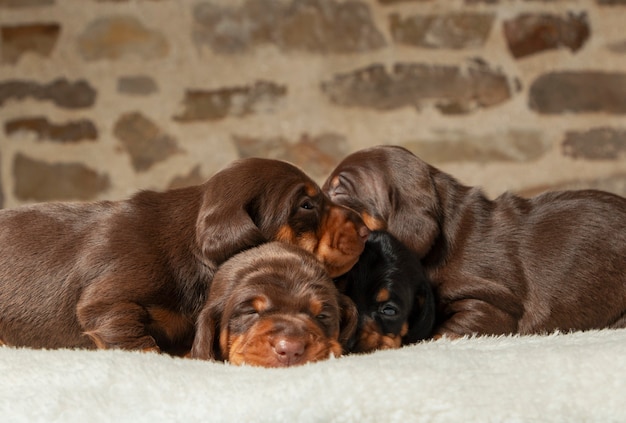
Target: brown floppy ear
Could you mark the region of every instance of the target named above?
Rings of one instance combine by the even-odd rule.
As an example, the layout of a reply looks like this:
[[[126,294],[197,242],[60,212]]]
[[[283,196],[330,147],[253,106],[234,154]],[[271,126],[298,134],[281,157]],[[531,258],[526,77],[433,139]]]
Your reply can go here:
[[[390,194],[390,199],[393,205],[392,212],[389,217],[387,231],[393,234],[408,247],[417,254],[420,259],[426,255],[440,234],[440,220],[441,206],[433,175],[436,170],[428,165],[420,162],[421,166],[420,171],[407,178],[411,182],[396,183]],[[401,187],[409,188],[403,191]]]
[[[340,325],[339,341],[345,351],[348,350],[348,344],[354,335],[355,334],[358,322],[358,311],[353,301],[347,296],[339,293],[340,318],[341,316]]]
[[[246,210],[245,204],[237,204],[235,200],[229,198],[209,204],[209,199],[206,197],[199,214],[196,226],[196,238],[204,257],[219,264],[239,252],[251,247],[256,246],[267,241]]]
[[[219,332],[220,320],[210,306],[206,306],[202,311],[198,317],[196,325],[196,331],[190,355],[191,358],[207,360],[220,360],[219,339]]]

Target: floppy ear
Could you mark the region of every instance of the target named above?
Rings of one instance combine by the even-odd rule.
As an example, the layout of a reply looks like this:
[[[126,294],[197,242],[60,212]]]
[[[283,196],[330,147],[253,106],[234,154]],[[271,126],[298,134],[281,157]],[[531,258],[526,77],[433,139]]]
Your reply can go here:
[[[408,319],[409,329],[408,333],[403,338],[403,344],[412,344],[431,336],[434,327],[436,314],[435,301],[432,290],[429,286],[417,291],[412,310]],[[421,283],[428,283],[426,280]]]
[[[195,358],[207,360],[220,360],[219,340],[218,342],[220,321],[216,316],[211,307],[207,306],[202,311],[198,317],[196,325],[196,331],[190,355],[191,358]]]
[[[345,351],[349,350],[349,345],[348,344],[352,339],[356,331],[358,320],[358,314],[357,309],[353,301],[347,296],[339,293],[339,304],[341,313],[339,341]]]
[[[200,210],[196,226],[196,238],[204,257],[219,264],[237,253],[267,241],[246,210],[245,204],[238,204],[231,198],[217,200],[212,204],[208,204],[210,200],[207,195]]]
[[[420,180],[420,184],[411,186],[410,192],[399,192],[395,190],[391,194],[392,212],[388,220],[387,231],[393,234],[422,259],[431,248],[440,233],[439,215],[440,204],[433,180],[429,177],[425,180]]]

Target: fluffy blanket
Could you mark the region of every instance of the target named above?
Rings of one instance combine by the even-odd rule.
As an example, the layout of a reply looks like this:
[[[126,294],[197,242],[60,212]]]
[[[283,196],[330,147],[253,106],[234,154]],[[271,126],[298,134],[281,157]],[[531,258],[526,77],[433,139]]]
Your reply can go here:
[[[170,421],[193,422],[553,422],[626,422],[626,330],[605,330],[580,333],[525,337],[489,337],[428,342],[392,351],[380,351],[372,354],[347,356],[294,368],[276,369],[231,366],[227,364],[175,358],[163,355],[117,351],[35,350],[0,347],[0,419],[5,422],[141,422]]]

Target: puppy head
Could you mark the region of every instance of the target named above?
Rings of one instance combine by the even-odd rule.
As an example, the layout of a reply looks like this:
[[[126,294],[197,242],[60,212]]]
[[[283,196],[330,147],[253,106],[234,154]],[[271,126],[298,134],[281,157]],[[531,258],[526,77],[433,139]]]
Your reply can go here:
[[[289,163],[269,159],[251,158],[237,161],[211,178],[204,186],[205,194],[197,225],[197,235],[204,257],[220,263],[239,251],[269,241],[284,241],[298,246],[316,255],[333,277],[346,272],[358,259],[368,234],[368,230],[359,215],[346,207],[333,204],[314,181],[299,169]]]
[[[385,232],[376,231],[371,233],[363,253],[359,261],[348,273],[337,280],[338,285],[355,303],[359,317],[358,329],[349,343],[352,352],[367,352],[379,349],[390,349],[413,343],[430,336],[435,320],[435,304],[432,289],[417,257],[396,239]]]
[[[196,337],[191,353],[192,357],[221,359],[237,365],[244,364],[268,367],[280,367],[298,365],[341,355],[344,343],[353,335],[357,324],[356,310],[352,302],[339,292],[321,264],[313,255],[289,244],[274,242],[244,252],[227,261],[216,273],[209,295],[209,299],[198,321]]]
[[[358,151],[348,156],[337,166],[323,185],[323,191],[329,195],[332,201],[350,208],[358,212],[370,230],[386,230],[393,234],[421,257],[426,254],[439,234],[439,215],[440,203],[432,175],[438,171],[421,160],[404,148],[395,146],[380,146]]]

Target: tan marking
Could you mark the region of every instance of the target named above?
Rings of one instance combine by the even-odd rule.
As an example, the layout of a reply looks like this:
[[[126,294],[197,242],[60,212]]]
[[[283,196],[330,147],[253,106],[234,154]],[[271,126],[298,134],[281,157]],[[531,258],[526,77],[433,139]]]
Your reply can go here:
[[[376,218],[372,216],[366,212],[362,212],[361,215],[363,221],[370,231],[381,230],[385,230],[386,228],[386,224],[383,220]]]
[[[404,322],[401,329],[400,334],[401,337],[403,337],[408,333],[409,327],[408,322]]]
[[[319,315],[322,312],[323,308],[323,303],[317,299],[311,299],[309,303],[309,309],[312,315],[315,316]]]
[[[229,331],[227,325],[220,332],[219,344],[220,346],[221,358],[225,360],[225,359],[230,357],[230,355],[233,350],[233,346],[237,341],[237,336],[231,336]],[[213,345],[211,348],[213,349]]]
[[[295,242],[296,245],[305,250],[311,253],[315,253],[318,246],[318,240],[315,234],[307,232],[301,235]]]
[[[331,277],[337,277],[347,272],[357,261],[364,248],[365,241],[359,234],[355,223],[349,219],[349,214],[354,213],[345,207],[333,206],[329,210],[323,221],[321,226],[318,246],[316,254],[318,258],[325,265],[327,270]]]
[[[388,334],[382,334],[378,325],[375,321],[368,319],[368,321],[363,325],[356,348],[358,352],[368,352],[385,349],[396,349],[400,347],[402,340],[400,335]]]
[[[264,311],[268,308],[269,304],[267,297],[263,296],[256,296],[252,301],[252,307],[259,313]]]
[[[279,229],[276,234],[275,239],[276,241],[280,241],[289,243],[294,244],[296,243],[296,237],[294,232],[292,228],[288,225],[284,225],[279,228]]]
[[[315,197],[317,194],[318,196],[318,190],[316,186],[309,183],[307,183],[306,185],[305,183],[305,188],[306,194],[310,197]]]
[[[385,302],[389,300],[390,298],[390,293],[388,289],[387,288],[383,288],[378,291],[378,292],[375,299],[377,303]]]
[[[242,352],[242,348],[243,336],[239,335],[240,336],[232,336],[227,342],[230,347],[225,351],[222,345],[222,357],[227,358],[230,363],[236,365],[240,365],[244,363],[244,358]],[[219,343],[223,344],[222,342]]]

